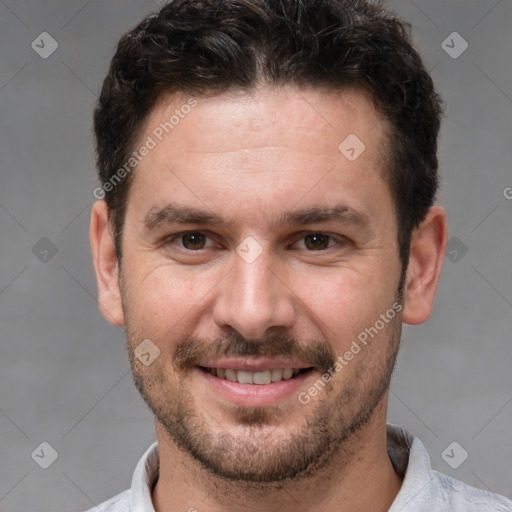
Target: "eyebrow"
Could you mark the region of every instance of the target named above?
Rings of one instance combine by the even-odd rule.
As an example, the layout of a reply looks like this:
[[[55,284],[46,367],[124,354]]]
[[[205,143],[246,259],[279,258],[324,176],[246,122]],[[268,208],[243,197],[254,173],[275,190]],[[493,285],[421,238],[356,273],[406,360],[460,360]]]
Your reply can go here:
[[[281,215],[273,226],[273,228],[284,225],[304,225],[334,221],[349,225],[354,225],[368,228],[370,224],[369,218],[363,213],[344,205],[338,205],[331,207],[312,207],[305,209],[286,212]],[[228,222],[216,214],[205,210],[173,204],[168,204],[161,208],[153,207],[145,216],[143,222],[145,227],[148,231],[155,230],[163,226],[171,224],[188,224],[222,226],[228,226]]]
[[[153,230],[163,225],[175,223],[180,224],[222,225],[228,224],[215,214],[199,209],[171,204],[169,204],[159,209],[154,207],[145,215],[143,223],[147,230]]]

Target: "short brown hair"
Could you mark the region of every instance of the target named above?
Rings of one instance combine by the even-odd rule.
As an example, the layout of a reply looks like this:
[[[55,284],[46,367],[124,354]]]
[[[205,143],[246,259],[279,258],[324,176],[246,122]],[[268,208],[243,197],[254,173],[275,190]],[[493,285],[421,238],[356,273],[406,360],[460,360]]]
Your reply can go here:
[[[249,90],[258,84],[306,86],[336,91],[355,87],[369,92],[376,108],[388,121],[391,128],[387,177],[394,201],[398,225],[398,246],[403,268],[407,267],[411,234],[423,219],[434,200],[438,185],[437,139],[442,109],[440,99],[417,51],[413,48],[404,23],[377,4],[356,0],[173,0],[158,13],[148,16],[135,28],[121,38],[104,82],[94,115],[97,162],[102,187],[108,183],[129,157],[141,133],[146,118],[160,96],[164,93],[176,91],[197,96],[214,95],[230,90]],[[126,200],[133,172],[115,185],[105,188],[105,197],[113,227],[117,254],[120,261]]]

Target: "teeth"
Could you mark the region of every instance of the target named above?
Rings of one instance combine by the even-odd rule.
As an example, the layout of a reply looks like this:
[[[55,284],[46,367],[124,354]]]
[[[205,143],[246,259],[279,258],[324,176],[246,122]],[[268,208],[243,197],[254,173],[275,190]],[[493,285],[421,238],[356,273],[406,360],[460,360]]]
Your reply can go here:
[[[271,382],[271,374],[269,370],[265,370],[267,371],[255,372],[252,375],[254,385],[255,384],[261,384],[259,385],[268,384]]]
[[[271,381],[273,382],[277,382],[281,380],[282,380],[282,370],[278,369],[276,369],[271,371]]]
[[[281,381],[290,379],[299,373],[300,369],[296,368],[277,369],[254,372],[240,370],[216,368],[212,368],[207,370],[215,376],[234,382],[238,382],[242,384],[254,384],[263,385]]]
[[[235,370],[230,369],[226,369],[225,372],[225,378],[230,381],[234,382],[237,381],[237,373],[239,373]]]
[[[287,368],[288,369],[284,369],[282,372],[283,379],[290,379],[293,375],[293,369]]]
[[[238,382],[244,384],[253,384],[253,374],[252,372],[244,371],[238,371]]]

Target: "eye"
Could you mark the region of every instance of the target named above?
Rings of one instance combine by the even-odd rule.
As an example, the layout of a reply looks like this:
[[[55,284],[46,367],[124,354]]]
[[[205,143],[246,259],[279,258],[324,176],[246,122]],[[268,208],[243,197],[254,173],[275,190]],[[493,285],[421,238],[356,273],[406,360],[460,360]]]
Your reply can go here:
[[[192,250],[196,250],[203,249],[205,245],[206,241],[206,236],[201,233],[185,233],[181,238],[183,245],[186,249]]]
[[[303,246],[299,248],[304,248],[310,251],[320,251],[325,250],[337,244],[333,236],[322,233],[311,233],[304,236],[297,243]],[[344,240],[341,236],[339,241]]]
[[[178,234],[171,237],[165,242],[167,246],[168,245],[177,244],[187,250],[192,251],[198,251],[206,248],[212,245],[207,245],[207,241],[211,239],[202,232],[193,231],[195,232],[187,232]]]

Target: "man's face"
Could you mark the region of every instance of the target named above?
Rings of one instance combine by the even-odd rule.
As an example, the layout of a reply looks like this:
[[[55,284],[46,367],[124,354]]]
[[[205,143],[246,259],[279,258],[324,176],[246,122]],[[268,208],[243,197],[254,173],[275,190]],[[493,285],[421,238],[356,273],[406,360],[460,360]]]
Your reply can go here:
[[[336,97],[318,91],[285,89],[242,95],[225,95],[211,99],[197,99],[197,106],[182,109],[188,98],[164,97],[149,116],[140,145],[151,137],[157,145],[139,163],[127,200],[120,281],[125,324],[133,373],[138,388],[158,419],[157,426],[209,470],[224,478],[254,481],[275,481],[308,473],[324,465],[334,453],[350,445],[349,440],[379,410],[384,415],[387,390],[399,342],[402,315],[388,312],[397,301],[401,267],[398,256],[396,222],[392,198],[383,177],[383,159],[380,148],[385,136],[385,125],[364,94],[350,91]],[[134,356],[135,349],[146,339],[161,352],[149,366]],[[179,110],[179,121],[168,134],[157,129]],[[331,378],[321,378],[330,369]]]

